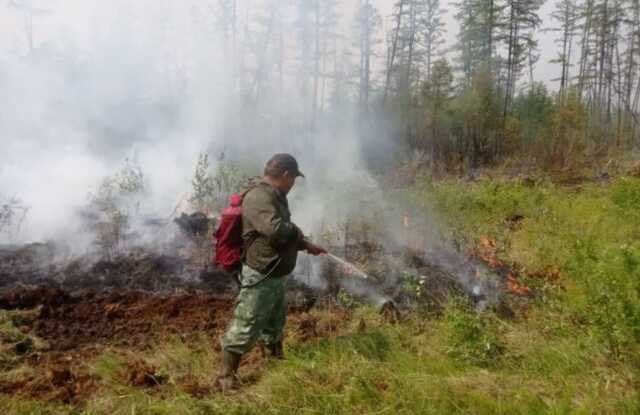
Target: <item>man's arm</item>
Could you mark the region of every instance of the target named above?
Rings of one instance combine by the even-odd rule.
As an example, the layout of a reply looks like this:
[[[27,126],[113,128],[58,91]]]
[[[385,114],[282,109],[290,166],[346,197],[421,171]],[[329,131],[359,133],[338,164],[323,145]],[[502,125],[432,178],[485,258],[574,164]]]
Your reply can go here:
[[[306,242],[306,246],[305,248],[306,252],[310,254],[315,256],[324,255],[328,253],[325,249],[318,245],[316,245],[308,241],[304,241]]]

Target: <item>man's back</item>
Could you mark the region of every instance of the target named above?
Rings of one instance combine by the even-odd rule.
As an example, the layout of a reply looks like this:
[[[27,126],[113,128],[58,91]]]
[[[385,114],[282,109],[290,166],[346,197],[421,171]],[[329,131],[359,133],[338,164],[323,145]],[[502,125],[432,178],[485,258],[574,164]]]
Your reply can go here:
[[[295,267],[297,259],[297,253],[300,248],[301,235],[297,228],[291,221],[291,217],[286,196],[264,181],[260,181],[244,196],[242,212],[243,238],[246,245],[245,264],[262,274],[269,274],[275,277],[280,277],[291,273]]]

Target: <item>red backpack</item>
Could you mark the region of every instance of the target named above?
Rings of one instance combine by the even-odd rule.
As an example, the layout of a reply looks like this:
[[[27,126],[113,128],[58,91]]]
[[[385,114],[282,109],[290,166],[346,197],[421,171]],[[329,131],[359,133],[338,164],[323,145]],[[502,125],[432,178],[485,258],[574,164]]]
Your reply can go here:
[[[218,227],[214,234],[216,240],[215,247],[215,265],[223,269],[228,272],[234,272],[239,270],[241,266],[244,245],[242,237],[242,201],[247,192],[240,194],[233,194],[230,198],[230,205],[223,210]]]

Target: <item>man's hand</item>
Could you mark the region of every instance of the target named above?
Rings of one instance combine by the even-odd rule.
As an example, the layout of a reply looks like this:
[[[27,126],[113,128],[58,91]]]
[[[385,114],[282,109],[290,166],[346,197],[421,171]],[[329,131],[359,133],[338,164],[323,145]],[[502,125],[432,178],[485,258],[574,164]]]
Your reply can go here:
[[[306,252],[314,256],[324,255],[328,253],[325,249],[319,246],[307,241],[306,246]]]

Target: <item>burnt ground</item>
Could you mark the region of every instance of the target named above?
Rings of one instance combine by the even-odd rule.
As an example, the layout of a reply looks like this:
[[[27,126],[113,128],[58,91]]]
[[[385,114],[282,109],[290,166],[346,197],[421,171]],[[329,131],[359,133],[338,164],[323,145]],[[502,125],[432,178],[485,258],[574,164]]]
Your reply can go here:
[[[21,335],[4,336],[0,329],[0,393],[47,400],[80,403],[87,399],[100,387],[99,380],[92,376],[86,363],[106,350],[121,350],[130,355],[150,348],[166,337],[176,337],[186,342],[207,336],[213,352],[219,350],[218,340],[232,315],[237,284],[231,276],[208,269],[208,247],[177,250],[175,255],[159,254],[139,248],[109,259],[73,258],[63,255],[53,244],[34,244],[20,247],[0,247],[0,310],[21,315],[11,321]],[[421,276],[424,289],[420,295],[409,298],[399,287],[398,278],[383,278],[394,273],[390,254],[375,246],[364,245],[352,248],[351,260],[373,272],[372,281],[356,281],[363,292],[372,290],[384,294],[396,302],[382,305],[383,314],[396,322],[401,315],[395,307],[417,300],[435,309],[451,295],[468,295],[468,290],[453,273],[424,260],[425,253],[405,252],[396,254],[397,266],[409,267]],[[289,332],[300,341],[331,335],[350,321],[350,312],[343,307],[331,307],[333,314],[321,321],[306,312],[317,303],[335,302],[342,271],[329,265],[323,272],[329,284],[326,291],[314,291],[292,281],[289,291]],[[130,359],[122,378],[132,386],[155,387],[167,380],[140,359]],[[8,378],[2,375],[20,364],[27,365],[29,369],[21,376]],[[247,358],[248,365],[261,363],[260,354],[258,349]],[[209,386],[194,384],[192,390],[197,394],[207,393]]]
[[[144,348],[155,337],[170,334],[185,335],[204,332],[212,334],[224,329],[234,303],[232,297],[200,293],[157,294],[138,291],[126,291],[70,293],[57,288],[43,287],[17,288],[0,297],[0,309],[30,309],[37,308],[34,318],[23,322],[20,329],[34,334],[47,342],[46,351],[67,351],[95,345],[114,345],[138,348]]]
[[[85,400],[99,388],[99,380],[92,376],[86,363],[106,350],[122,350],[129,354],[147,350],[166,337],[178,338],[188,343],[204,336],[209,339],[212,352],[219,349],[218,340],[232,315],[237,284],[231,276],[206,269],[197,252],[173,256],[137,250],[108,260],[103,259],[92,262],[86,258],[62,259],[51,244],[34,244],[22,247],[0,249],[0,309],[12,314],[11,322],[19,334],[4,335],[0,329],[0,393],[38,399],[77,403]],[[296,285],[291,291],[290,312],[290,330],[302,341],[322,335],[326,330],[308,312],[318,299],[310,290]],[[132,386],[153,387],[167,381],[142,361],[133,359],[122,378]],[[30,368],[18,377],[2,376],[20,365]],[[338,310],[336,320],[328,325],[338,326],[348,321],[347,314]],[[248,358],[249,365],[259,363],[261,354],[257,351]],[[200,384],[192,388],[199,393],[204,393]]]

